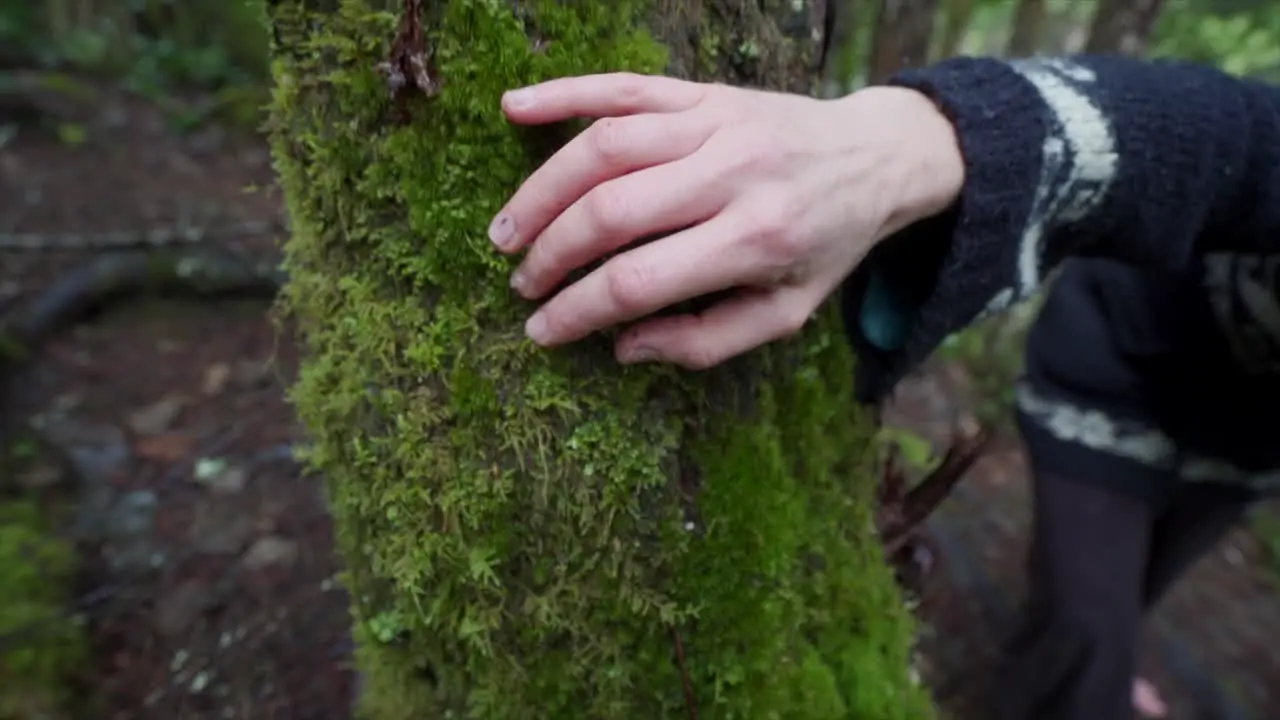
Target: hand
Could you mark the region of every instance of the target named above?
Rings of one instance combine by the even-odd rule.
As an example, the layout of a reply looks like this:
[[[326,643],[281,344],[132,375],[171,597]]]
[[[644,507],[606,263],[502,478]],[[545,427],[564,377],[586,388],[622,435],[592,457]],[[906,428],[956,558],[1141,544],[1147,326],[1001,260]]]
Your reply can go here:
[[[621,335],[615,349],[619,362],[666,361],[690,368],[705,368],[798,331],[876,242],[921,218],[940,212],[953,203],[963,182],[963,166],[951,125],[928,99],[915,91],[888,87],[866,89],[836,101],[681,81],[665,77],[611,74],[558,79],[505,94],[502,107],[512,122],[537,125],[577,117],[602,118],[566,145],[526,180],[491,224],[490,236],[503,253],[529,250],[512,278],[512,288],[528,299],[544,298],[574,270],[621,250],[588,275],[557,293],[528,320],[525,331],[537,343],[549,346],[575,341],[593,332],[641,318],[678,302],[724,290],[738,291],[700,314],[644,319]],[[666,237],[625,250],[637,240],[669,232]]]

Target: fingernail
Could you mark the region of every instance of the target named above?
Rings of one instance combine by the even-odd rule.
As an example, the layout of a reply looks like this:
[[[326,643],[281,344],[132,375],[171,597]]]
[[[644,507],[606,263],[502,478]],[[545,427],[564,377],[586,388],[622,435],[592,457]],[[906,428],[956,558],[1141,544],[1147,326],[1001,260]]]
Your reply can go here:
[[[622,360],[622,364],[632,364],[655,361],[659,355],[653,349],[645,347],[638,347],[624,353]]]
[[[488,235],[492,242],[500,248],[506,249],[512,244],[515,233],[515,223],[513,218],[508,214],[504,212],[497,215],[491,223],[488,229]]]
[[[542,311],[538,311],[527,320],[525,328],[526,335],[535,343],[542,345],[546,343],[546,335],[548,328],[545,315]]]
[[[516,271],[512,276],[510,280],[510,285],[513,290],[522,295],[527,295],[528,281],[527,277],[522,271]]]
[[[509,109],[522,110],[530,107],[534,104],[535,96],[534,91],[529,88],[522,88],[506,92],[504,96],[504,103]]]

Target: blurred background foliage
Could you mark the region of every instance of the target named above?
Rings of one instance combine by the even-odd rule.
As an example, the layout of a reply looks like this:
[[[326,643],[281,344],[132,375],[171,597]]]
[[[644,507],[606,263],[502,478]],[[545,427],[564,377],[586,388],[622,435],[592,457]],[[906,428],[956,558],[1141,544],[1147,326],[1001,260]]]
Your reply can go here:
[[[253,123],[265,99],[268,70],[266,34],[259,18],[260,6],[247,0],[0,0],[0,99],[20,93],[30,96],[33,86],[43,93],[57,92],[82,98],[88,92],[85,81],[109,81],[172,109],[177,125],[194,125],[209,117],[239,123]]]

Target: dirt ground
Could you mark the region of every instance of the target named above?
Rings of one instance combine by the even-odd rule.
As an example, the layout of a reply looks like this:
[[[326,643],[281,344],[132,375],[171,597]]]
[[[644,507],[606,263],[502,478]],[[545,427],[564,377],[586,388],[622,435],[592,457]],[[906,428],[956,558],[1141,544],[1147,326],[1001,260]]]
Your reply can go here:
[[[36,421],[52,448],[25,481],[70,483],[86,509],[74,530],[89,552],[90,576],[77,609],[90,618],[97,661],[88,682],[103,694],[103,719],[347,719],[353,688],[346,598],[333,579],[337,566],[319,481],[303,473],[289,452],[300,435],[283,395],[295,369],[295,350],[272,324],[264,301],[135,303],[89,318],[46,343],[2,413]],[[0,235],[65,233],[144,232],[176,223],[195,223],[212,230],[277,219],[280,205],[267,153],[259,140],[214,128],[179,136],[155,108],[105,90],[81,118],[88,140],[70,146],[49,133],[24,130],[0,150]],[[1014,608],[1026,535],[1025,482],[1016,443],[1005,443],[982,462],[930,526],[930,548],[937,558],[922,602],[924,671],[956,718],[981,718],[978,691]],[[1267,639],[1280,636],[1280,604],[1247,536],[1242,535],[1195,572],[1162,611],[1145,663],[1176,707],[1175,718],[1264,719],[1263,707],[1280,707],[1280,664]],[[23,306],[63,272],[93,257],[95,250],[0,250],[0,312]],[[898,421],[938,437],[963,394],[963,379],[946,369],[911,380],[895,413]],[[231,232],[210,239],[263,259],[278,259],[277,236]]]
[[[295,351],[269,319],[267,301],[230,300],[222,302],[134,302],[91,317],[47,341],[4,412],[35,417],[54,450],[46,462],[65,456],[86,511],[75,531],[90,554],[90,578],[81,606],[90,620],[98,663],[88,683],[102,692],[106,718],[267,718],[311,719],[344,718],[352,695],[347,600],[335,581],[331,531],[319,483],[292,460],[291,445],[300,436],[283,395],[295,368]],[[216,236],[209,240],[262,259],[278,259],[277,237],[217,232],[275,220],[280,206],[266,149],[260,141],[213,128],[180,137],[160,112],[136,100],[104,90],[91,112],[77,118],[87,129],[87,142],[71,147],[47,132],[25,128],[0,154],[0,234],[47,234],[50,243],[67,244],[63,234],[158,231],[173,225],[201,226]],[[0,253],[0,310],[21,307],[68,269],[80,266],[101,251],[52,248]],[[37,467],[32,476],[45,477],[51,471]]]

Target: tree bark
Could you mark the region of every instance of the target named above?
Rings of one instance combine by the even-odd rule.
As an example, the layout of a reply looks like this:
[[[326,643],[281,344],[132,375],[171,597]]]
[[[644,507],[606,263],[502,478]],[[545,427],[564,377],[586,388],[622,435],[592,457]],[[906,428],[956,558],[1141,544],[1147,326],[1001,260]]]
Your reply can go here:
[[[1163,0],[1101,0],[1096,11],[1084,51],[1091,53],[1115,53],[1138,54],[1144,49],[1164,4]]]
[[[862,15],[864,4],[861,0],[827,0],[828,21],[824,29],[824,38],[826,61],[823,65],[822,84],[822,96],[831,98],[843,96],[854,90],[859,69],[858,40],[859,33],[858,20]]]
[[[944,29],[939,42],[938,53],[938,59],[953,57],[957,54],[970,25],[976,8],[976,0],[945,0],[943,12],[944,18]]]
[[[922,66],[928,62],[937,9],[937,0],[880,0],[869,64],[868,81],[872,83],[881,82],[900,69]]]
[[[506,288],[513,262],[493,251],[484,235],[488,221],[523,178],[578,127],[518,130],[498,110],[502,90],[555,76],[624,69],[800,92],[811,91],[822,6],[784,0],[342,0],[268,0],[275,85],[269,121],[273,153],[291,213],[283,310],[297,321],[307,353],[292,397],[312,439],[306,458],[327,486],[353,607],[358,665],[366,681],[360,713],[376,720],[436,718],[646,720],[669,718],[913,719],[933,716],[925,693],[907,678],[913,628],[872,527],[876,487],[870,419],[851,402],[852,360],[831,306],[797,337],[704,373],[616,365],[605,336],[548,352],[526,342],[521,327],[531,308]]]
[[[1047,16],[1047,0],[1021,0],[1017,7],[1007,53],[1010,57],[1025,57],[1035,54],[1041,47]]]

